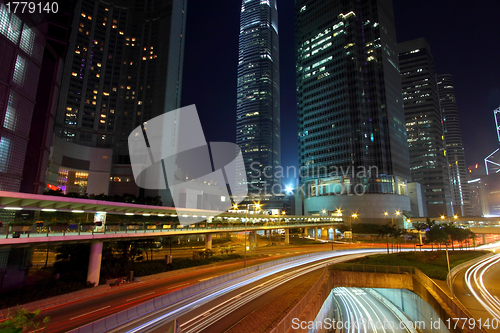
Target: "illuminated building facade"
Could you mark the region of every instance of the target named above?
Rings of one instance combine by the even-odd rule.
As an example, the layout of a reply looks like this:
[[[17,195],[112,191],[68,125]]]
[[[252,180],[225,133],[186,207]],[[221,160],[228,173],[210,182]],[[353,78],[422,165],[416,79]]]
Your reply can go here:
[[[247,184],[239,184],[247,187],[250,194],[276,193],[281,191],[279,179],[275,178],[277,169],[281,162],[280,147],[280,106],[279,73],[279,46],[277,0],[243,0],[240,17],[239,52],[237,87],[237,123],[236,142],[242,151],[247,177]],[[245,172],[243,166],[239,165],[238,172]]]
[[[497,148],[496,150],[489,155],[484,159],[485,164],[486,172],[487,175],[499,173],[500,171],[500,148]],[[499,145],[500,145],[500,107],[493,111],[494,115],[495,123]]]
[[[29,14],[13,13],[9,11],[5,1],[0,0],[0,130],[0,191],[41,193],[45,186],[45,173],[49,156],[55,111],[54,100],[58,98],[63,59],[66,49],[67,34],[70,24],[73,2],[69,1],[58,5],[57,13]]]
[[[299,151],[299,165],[302,171],[301,184],[305,193],[304,214],[329,214],[341,208],[346,214],[356,213],[362,221],[385,223],[384,213],[399,211],[411,211],[406,182],[410,179],[408,152],[401,87],[392,4],[390,0],[366,1],[332,1],[298,0],[295,7],[296,29],[296,57]]]
[[[78,181],[83,186],[85,176],[88,182],[87,187],[80,186],[80,192],[111,195],[129,193],[137,195],[143,194],[135,184],[130,164],[127,140],[132,130],[144,122],[161,114],[180,107],[186,12],[187,0],[162,1],[158,0],[144,1],[135,0],[107,1],[83,0],[76,5],[68,54],[64,67],[63,84],[56,117],[54,151],[48,173],[51,186],[73,186],[74,184],[61,185],[65,178],[60,175],[66,172],[86,175]]]
[[[412,180],[421,184],[424,188],[427,205],[428,216],[453,215],[453,209],[450,188],[450,182],[444,137],[444,129],[438,91],[437,79],[430,47],[425,39],[421,38],[398,44],[399,59],[403,92],[404,106],[409,149]]]
[[[446,74],[437,76],[437,81],[440,103],[444,127],[444,135],[449,168],[449,172],[452,198],[453,201],[454,213],[463,216],[472,216],[471,197],[467,175],[467,170],[460,126],[460,123],[452,75]]]

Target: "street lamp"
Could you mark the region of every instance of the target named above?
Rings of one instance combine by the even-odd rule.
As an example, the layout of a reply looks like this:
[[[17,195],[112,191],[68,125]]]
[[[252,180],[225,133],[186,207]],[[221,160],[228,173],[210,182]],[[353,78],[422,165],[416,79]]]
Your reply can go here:
[[[448,271],[448,282],[450,289],[451,293],[451,297],[453,300],[454,296],[454,292],[452,283],[453,281],[451,274],[450,267],[450,263],[448,251],[448,242],[445,243],[446,247],[446,252]]]
[[[247,219],[249,208],[250,206],[254,206],[259,212],[261,207],[260,203],[254,203],[252,204],[248,204],[246,205],[247,207],[245,214],[245,222],[244,241],[244,268],[246,268],[246,264],[247,248]],[[257,242],[257,237],[256,240]]]
[[[358,216],[358,214],[357,213],[353,213],[351,216],[350,223],[351,239],[351,242],[353,242],[353,238],[352,225],[352,218],[357,218]]]

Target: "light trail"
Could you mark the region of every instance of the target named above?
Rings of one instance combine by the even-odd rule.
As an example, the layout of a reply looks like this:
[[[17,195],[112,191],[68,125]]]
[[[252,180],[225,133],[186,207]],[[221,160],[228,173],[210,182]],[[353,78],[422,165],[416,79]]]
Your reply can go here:
[[[238,289],[278,273],[291,269],[300,270],[304,275],[311,270],[305,268],[299,269],[302,266],[306,265],[310,266],[323,265],[327,263],[315,264],[314,262],[326,260],[341,256],[346,259],[335,258],[338,260],[346,260],[372,253],[384,252],[384,249],[357,249],[355,250],[339,251],[312,256],[295,260],[256,271],[245,276],[213,286],[207,289],[191,294],[176,302],[170,304],[160,309],[151,311],[142,316],[120,326],[107,331],[110,332],[126,332],[130,333],[151,331],[176,319],[203,305]],[[226,311],[226,315],[251,300],[246,298],[239,301],[240,296],[232,298],[230,303],[226,302],[223,304],[227,305]],[[208,318],[202,322],[208,323],[211,319],[212,315],[208,317],[207,312],[213,311],[213,309],[204,312],[204,318]],[[260,287],[272,289],[268,283]],[[276,283],[273,288],[280,284]],[[286,280],[282,275],[281,279]],[[293,278],[298,277],[295,274]],[[196,327],[201,326],[198,323]]]
[[[407,318],[402,318],[381,302],[361,288],[354,288],[338,287],[333,289],[334,299],[339,306],[339,311],[337,320],[342,322],[342,328],[338,331],[346,333],[416,333],[416,330],[406,325]]]
[[[270,291],[275,288],[300,276],[306,274],[325,266],[332,261],[326,262],[328,263],[323,262],[300,268],[275,277],[249,289],[213,307],[204,313],[199,315],[180,325],[184,333],[199,332],[216,322],[240,307]],[[209,317],[206,317],[209,313],[213,314]],[[333,261],[337,261],[340,259],[332,260]]]
[[[484,274],[493,266],[500,262],[500,256],[498,254],[485,259],[475,264],[468,268],[465,274],[465,282],[470,291],[481,304],[492,316],[498,320],[500,320],[500,303],[497,298],[493,297],[484,285],[483,278]],[[476,289],[480,291],[478,295]]]

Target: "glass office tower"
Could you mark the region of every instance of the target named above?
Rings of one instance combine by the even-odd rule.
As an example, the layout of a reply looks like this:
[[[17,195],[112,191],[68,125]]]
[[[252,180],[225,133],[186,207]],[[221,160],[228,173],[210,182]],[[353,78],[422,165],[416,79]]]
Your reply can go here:
[[[410,164],[413,181],[419,182],[424,188],[428,212],[429,216],[453,215],[453,211],[449,179],[447,155],[445,144],[444,129],[437,85],[437,78],[429,45],[424,38],[398,43],[399,58],[403,90],[403,94],[410,159]]]
[[[410,211],[406,182],[410,179],[408,152],[398,61],[392,4],[390,0],[366,1],[337,1],[297,0],[295,11],[296,19],[297,99],[298,107],[299,163],[301,170],[301,184],[304,191],[304,214],[329,214],[340,208],[346,214],[357,213],[363,221],[383,222],[386,216],[397,211]]]
[[[448,74],[437,75],[437,83],[442,114],[444,127],[444,137],[445,141],[449,167],[449,173],[451,185],[451,191],[454,209],[454,213],[463,216],[472,216],[471,197],[468,181],[467,170],[460,126],[460,122],[455,94],[453,79],[452,75]]]
[[[276,0],[243,0],[240,17],[239,54],[237,88],[237,124],[236,141],[242,151],[247,177],[248,184],[238,184],[242,186],[248,186],[249,194],[270,194],[280,192],[279,180],[276,176],[276,168],[281,164],[280,149],[280,110],[279,65],[278,17]],[[238,168],[239,172],[245,172],[241,164]]]

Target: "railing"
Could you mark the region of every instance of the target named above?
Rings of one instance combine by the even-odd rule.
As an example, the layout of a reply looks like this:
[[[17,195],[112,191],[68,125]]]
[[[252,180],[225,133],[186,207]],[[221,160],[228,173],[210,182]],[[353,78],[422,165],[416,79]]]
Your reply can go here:
[[[245,224],[221,225],[210,225],[203,227],[196,226],[162,225],[142,223],[138,224],[106,224],[103,226],[98,226],[90,224],[76,224],[45,226],[30,226],[10,225],[0,227],[0,243],[2,238],[19,238],[40,237],[63,236],[93,235],[98,234],[133,234],[144,233],[150,234],[187,233],[200,233],[208,231],[211,232],[228,232],[236,230],[241,231],[245,230]],[[246,231],[259,230],[289,228],[296,228],[332,225],[327,222],[319,222],[295,223],[290,223],[247,224]]]
[[[311,301],[316,295],[321,288],[326,279],[329,277],[329,270],[327,266],[318,280],[313,286],[299,302],[295,306],[277,325],[270,333],[284,333],[292,327],[292,321],[294,318],[298,318],[305,308],[309,305]],[[328,293],[330,292],[328,289]]]
[[[349,271],[358,272],[383,273],[388,274],[390,273],[395,274],[415,274],[415,268],[411,266],[396,266],[374,265],[356,264],[342,263],[338,263],[340,264],[335,264],[331,266],[331,270]]]

